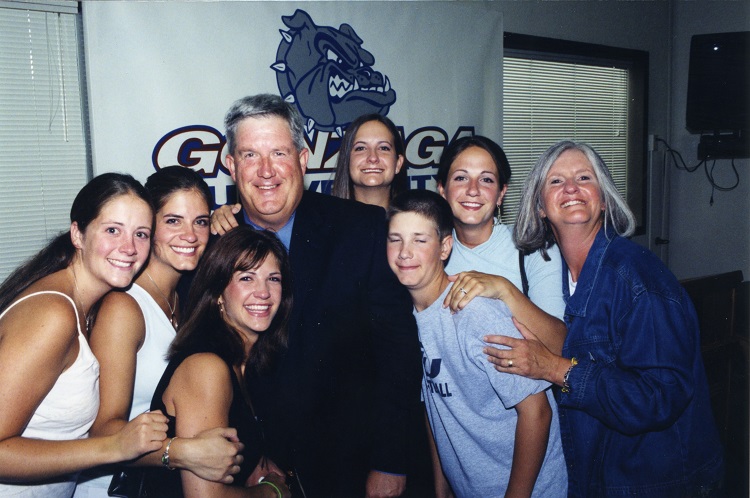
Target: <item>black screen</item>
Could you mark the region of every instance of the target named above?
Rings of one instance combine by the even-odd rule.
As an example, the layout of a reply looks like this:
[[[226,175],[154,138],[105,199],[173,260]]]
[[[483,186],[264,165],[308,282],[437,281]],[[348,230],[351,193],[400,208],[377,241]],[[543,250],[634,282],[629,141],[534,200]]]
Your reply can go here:
[[[691,45],[686,118],[687,128],[692,133],[748,130],[750,121],[750,62],[748,56],[750,41],[750,32],[736,32],[715,34],[697,35],[692,36]]]

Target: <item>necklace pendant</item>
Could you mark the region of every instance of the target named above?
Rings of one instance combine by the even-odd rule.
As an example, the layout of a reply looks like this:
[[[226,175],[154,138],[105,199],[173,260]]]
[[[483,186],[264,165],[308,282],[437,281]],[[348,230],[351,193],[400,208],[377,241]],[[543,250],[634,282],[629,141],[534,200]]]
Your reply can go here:
[[[145,271],[145,274],[149,279],[158,293],[166,303],[170,313],[170,322],[175,330],[178,328],[178,325],[176,317],[176,312],[178,308],[178,300],[179,296],[175,290],[174,293],[174,307],[169,300],[156,283],[147,271]]]

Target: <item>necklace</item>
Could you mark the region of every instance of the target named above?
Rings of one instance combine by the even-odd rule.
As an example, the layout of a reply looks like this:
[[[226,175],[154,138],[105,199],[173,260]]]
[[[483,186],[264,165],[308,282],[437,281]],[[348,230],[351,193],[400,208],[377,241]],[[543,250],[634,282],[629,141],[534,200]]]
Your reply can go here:
[[[178,322],[176,316],[176,311],[178,299],[177,293],[175,291],[174,305],[173,307],[169,300],[156,283],[147,271],[144,271],[146,275],[156,289],[159,294],[165,301],[169,309],[171,314],[170,321],[173,327],[176,329],[178,328]]]
[[[74,286],[75,290],[74,297],[77,304],[81,311],[84,316],[84,326],[86,330],[86,336],[89,337],[90,323],[90,317],[85,312],[81,299],[81,293],[78,287],[77,282],[77,278],[75,272],[71,267],[71,273],[73,274]]]

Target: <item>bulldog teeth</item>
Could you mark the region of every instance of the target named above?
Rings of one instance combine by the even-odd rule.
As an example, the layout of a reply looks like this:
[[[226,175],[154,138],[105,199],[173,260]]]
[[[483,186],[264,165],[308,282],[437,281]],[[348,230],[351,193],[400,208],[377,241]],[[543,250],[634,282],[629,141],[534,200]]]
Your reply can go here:
[[[353,85],[346,80],[339,77],[339,75],[335,75],[329,79],[329,96],[334,97],[341,98],[351,91],[355,89]],[[356,78],[355,81],[356,84]]]
[[[353,91],[363,91],[370,92],[385,93],[391,90],[391,86],[389,78],[385,76],[384,84],[380,86],[372,86],[362,87],[355,76],[353,83],[351,83],[337,74],[330,77],[328,84],[329,96],[341,99],[347,94]]]

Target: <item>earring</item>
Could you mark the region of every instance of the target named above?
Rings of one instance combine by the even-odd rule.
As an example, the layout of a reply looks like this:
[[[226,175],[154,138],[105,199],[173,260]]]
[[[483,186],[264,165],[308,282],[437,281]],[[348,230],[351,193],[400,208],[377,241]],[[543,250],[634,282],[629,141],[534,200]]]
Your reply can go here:
[[[225,313],[223,302],[220,299],[218,302],[218,306],[221,313]]]

